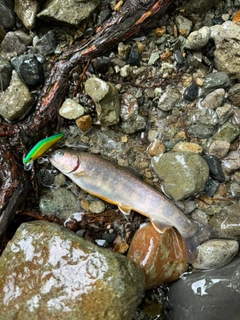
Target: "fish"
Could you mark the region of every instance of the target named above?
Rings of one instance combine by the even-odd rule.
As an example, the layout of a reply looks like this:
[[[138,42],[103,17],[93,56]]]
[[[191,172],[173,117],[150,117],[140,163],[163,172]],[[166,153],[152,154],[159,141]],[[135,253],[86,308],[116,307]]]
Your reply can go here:
[[[200,244],[210,238],[211,230],[206,226],[204,226],[186,216],[172,201],[149,185],[142,180],[130,171],[112,162],[97,155],[86,152],[66,148],[64,149],[58,149],[52,152],[49,157],[51,164],[74,182],[82,189],[92,195],[117,206],[121,212],[127,215],[133,210],[149,218],[154,227],[159,233],[163,233],[170,228],[175,227],[183,238],[185,244],[187,259],[190,264],[194,262],[198,254],[197,250]]]

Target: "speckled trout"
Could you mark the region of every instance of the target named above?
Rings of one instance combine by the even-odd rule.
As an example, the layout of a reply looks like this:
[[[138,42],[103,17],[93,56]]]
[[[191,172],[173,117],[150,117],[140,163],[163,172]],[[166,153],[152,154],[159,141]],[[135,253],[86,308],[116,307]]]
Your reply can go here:
[[[81,188],[91,194],[109,203],[117,205],[120,210],[125,214],[129,214],[131,209],[149,218],[155,228],[158,232],[163,233],[167,228],[175,227],[181,235],[185,242],[187,256],[190,263],[195,260],[198,245],[210,237],[209,229],[201,226],[196,222],[190,219],[166,197],[144,182],[130,171],[125,168],[115,164],[94,154],[67,149],[60,149],[53,152],[50,156],[50,160],[51,164],[68,177]]]

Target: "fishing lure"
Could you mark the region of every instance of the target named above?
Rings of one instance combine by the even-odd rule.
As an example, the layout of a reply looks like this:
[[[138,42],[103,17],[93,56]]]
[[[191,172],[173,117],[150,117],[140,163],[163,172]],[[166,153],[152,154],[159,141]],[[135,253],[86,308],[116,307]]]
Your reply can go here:
[[[31,170],[34,160],[36,160],[38,158],[45,152],[53,145],[63,137],[65,135],[62,133],[58,133],[60,134],[53,135],[44,139],[39,141],[28,153],[23,159],[24,169],[27,170]]]

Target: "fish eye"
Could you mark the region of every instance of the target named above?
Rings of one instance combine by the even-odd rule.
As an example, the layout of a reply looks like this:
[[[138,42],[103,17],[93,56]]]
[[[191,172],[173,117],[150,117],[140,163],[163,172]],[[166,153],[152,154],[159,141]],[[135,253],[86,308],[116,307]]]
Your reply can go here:
[[[64,152],[61,150],[57,150],[56,152],[55,150],[55,155],[60,156],[60,157],[64,156]]]

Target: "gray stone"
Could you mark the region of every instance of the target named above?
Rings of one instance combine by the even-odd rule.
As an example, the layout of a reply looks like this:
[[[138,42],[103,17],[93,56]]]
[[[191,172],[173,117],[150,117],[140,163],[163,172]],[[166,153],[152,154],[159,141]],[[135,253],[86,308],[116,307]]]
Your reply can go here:
[[[214,140],[209,147],[208,153],[212,155],[214,155],[219,159],[223,158],[228,152],[230,148],[230,143],[228,141],[220,140]]]
[[[213,135],[212,139],[215,140],[224,140],[230,142],[230,143],[237,138],[237,137],[240,133],[240,128],[236,126],[235,126],[229,122],[225,122],[219,129],[218,132]]]
[[[230,175],[235,172],[235,171],[240,169],[240,156],[239,151],[231,151],[227,156],[227,157],[222,159],[222,168],[224,172],[226,175]]]
[[[216,109],[216,108],[220,107],[223,101],[225,93],[225,90],[221,88],[219,89],[217,89],[209,94],[201,101],[201,105],[204,107],[212,109]]]
[[[94,213],[98,214],[103,212],[105,209],[105,205],[102,201],[98,200],[99,201],[95,201],[91,202],[90,207],[89,205],[89,210]]]
[[[43,214],[56,216],[61,219],[67,219],[74,213],[78,211],[80,207],[78,202],[73,193],[65,188],[59,187],[61,188],[51,189],[47,189],[45,190],[40,198],[39,207],[41,211]]]
[[[109,126],[115,124],[119,122],[120,110],[120,104],[118,92],[116,88],[110,83],[108,83],[98,78],[91,78],[86,81],[85,85],[85,89],[86,93],[92,98],[95,103],[99,121],[100,121],[101,125],[105,126]]]
[[[173,109],[180,101],[181,96],[179,92],[175,89],[170,87],[166,89],[166,90],[161,96],[159,99],[158,104],[158,108],[159,108],[164,111],[169,111]]]
[[[216,49],[214,52],[214,60],[217,70],[225,72],[231,76],[229,77],[240,80],[240,66],[238,57],[240,49],[240,25],[237,24],[231,21],[227,21],[221,25],[218,31],[215,41]]]
[[[30,30],[35,26],[35,22],[38,8],[38,1],[36,0],[25,0],[23,1],[19,0],[15,0],[14,3],[14,9],[19,18],[27,29]]]
[[[188,19],[181,15],[177,15],[175,18],[175,22],[178,30],[181,35],[185,37],[188,36],[191,30],[192,26],[192,21]]]
[[[218,114],[219,124],[221,125],[227,121],[233,114],[234,113],[233,108],[231,104],[225,103],[222,107],[218,107],[216,110],[217,116]]]
[[[57,42],[56,41],[56,36],[54,31],[50,30],[50,31],[46,33],[43,37],[38,40],[35,44],[36,49],[40,52],[39,53],[45,56],[49,55],[53,53],[56,47]]]
[[[15,70],[13,70],[12,75],[11,81],[9,86],[3,94],[1,98],[0,105],[0,114],[9,121],[14,121],[18,119],[25,114],[25,113],[31,105],[33,103],[33,99],[30,92],[28,88],[23,82],[18,75]]]
[[[14,28],[15,24],[15,20],[14,7],[13,0],[0,0],[0,25],[4,27],[6,29],[10,29]]]
[[[207,164],[200,155],[190,152],[169,152],[164,154],[159,157],[153,157],[152,160],[153,169],[162,181],[162,186],[165,193],[175,200],[182,200],[191,196],[195,194],[201,190],[204,186],[208,178],[209,174],[209,168]]]
[[[229,100],[233,103],[234,106],[239,107],[240,107],[240,83],[238,83],[236,84],[230,88],[228,92],[228,96]]]
[[[152,52],[148,62],[148,65],[154,65],[155,62],[160,58],[159,53],[158,51],[154,51],[156,52]]]
[[[26,46],[18,37],[14,32],[8,32],[4,38],[1,44],[1,49],[4,51],[11,57],[19,55],[25,52],[27,48]]]
[[[229,263],[238,252],[239,248],[238,241],[234,240],[224,239],[212,239],[205,242],[199,246],[198,251],[197,259],[192,263],[194,268],[201,269],[207,269],[218,268]]]
[[[210,28],[206,26],[205,26],[200,29],[191,33],[190,34],[187,39],[185,44],[185,48],[193,50],[198,50],[205,46],[208,42],[210,38],[211,32]]]
[[[132,262],[124,256],[99,247],[83,239],[61,226],[43,221],[36,221],[28,223],[21,224],[13,238],[8,244],[0,259],[0,289],[1,293],[0,306],[0,320],[7,320],[18,319],[25,320],[29,319],[34,320],[46,319],[75,320],[79,319],[84,320],[94,319],[103,320],[127,320],[131,319],[135,309],[140,301],[142,291],[144,287],[144,276],[141,270]]]
[[[80,117],[84,114],[84,108],[78,103],[73,100],[74,99],[67,98],[64,102],[59,110],[59,114],[63,117],[67,119],[76,119]]]
[[[211,109],[205,108],[201,109],[195,110],[190,111],[190,112],[187,119],[188,131],[189,135],[194,137],[205,138],[212,136],[218,123],[218,117],[215,111]]]
[[[9,61],[0,55],[0,80],[1,78],[0,85],[0,89],[1,91],[5,91],[9,85],[11,78],[12,73],[12,69],[11,64],[8,62]]]
[[[59,23],[68,24],[77,27],[83,20],[88,18],[89,16],[96,8],[100,4],[99,0],[84,1],[86,0],[51,0],[47,2],[46,6],[37,16],[42,19],[46,21],[56,21]]]
[[[240,259],[238,258],[222,268],[210,270],[206,272],[195,272],[182,276],[178,281],[171,285],[168,294],[170,309],[169,320],[220,320],[239,320],[240,308],[239,302],[240,298],[240,284],[239,280],[240,266]]]
[[[200,97],[204,97],[208,94],[219,88],[227,88],[230,84],[230,79],[227,73],[223,72],[215,72],[206,75],[204,84],[203,85],[200,89],[199,93]]]

